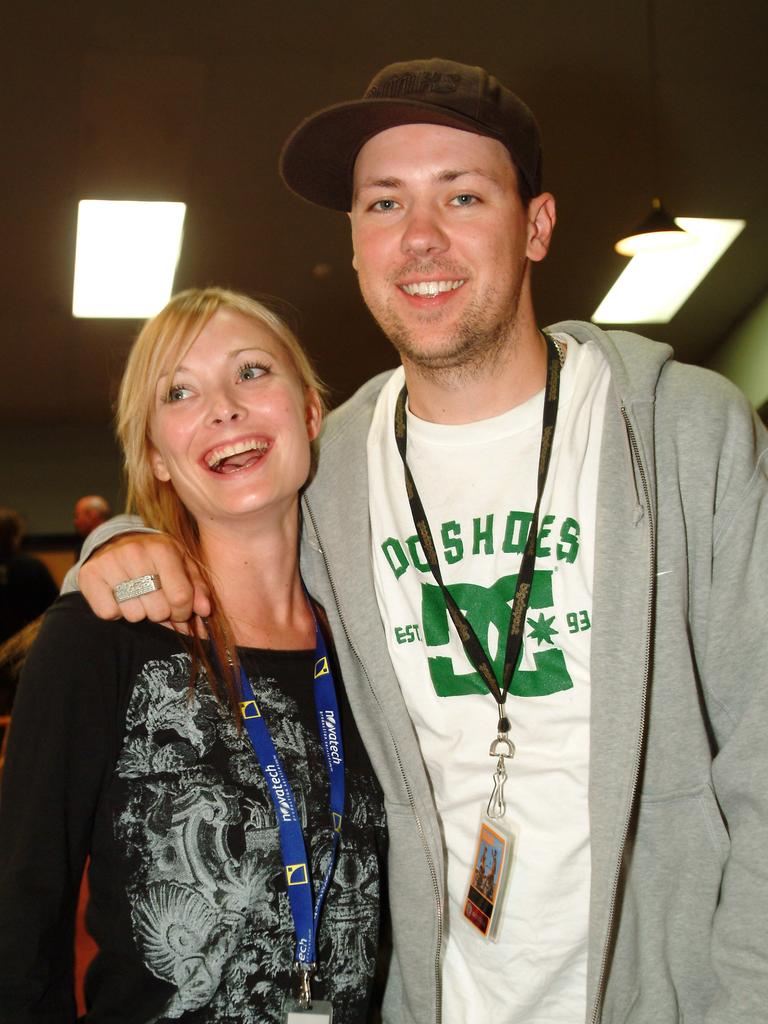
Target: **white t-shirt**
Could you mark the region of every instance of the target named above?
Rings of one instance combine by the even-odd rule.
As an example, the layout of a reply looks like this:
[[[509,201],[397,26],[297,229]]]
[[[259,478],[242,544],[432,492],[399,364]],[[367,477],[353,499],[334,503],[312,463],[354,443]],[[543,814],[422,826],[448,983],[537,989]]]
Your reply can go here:
[[[463,913],[480,821],[491,794],[495,759],[489,757],[489,745],[496,735],[497,705],[465,654],[421,550],[404,488],[402,463],[394,441],[394,407],[405,376],[398,370],[380,394],[368,438],[369,493],[375,583],[391,658],[416,730],[431,781],[447,852],[447,932],[443,961],[444,1019],[447,1024],[569,1024],[585,1019],[590,860],[588,805],[590,678],[589,674],[597,478],[609,369],[597,346],[561,336],[567,344],[554,446],[540,514],[536,564],[523,643],[523,656],[505,704],[517,755],[507,763],[505,827],[517,835],[498,941],[489,943],[465,919]],[[430,524],[444,581],[488,652],[500,680],[512,598],[535,502],[544,392],[492,419],[457,426],[428,423],[408,413],[408,461]]]

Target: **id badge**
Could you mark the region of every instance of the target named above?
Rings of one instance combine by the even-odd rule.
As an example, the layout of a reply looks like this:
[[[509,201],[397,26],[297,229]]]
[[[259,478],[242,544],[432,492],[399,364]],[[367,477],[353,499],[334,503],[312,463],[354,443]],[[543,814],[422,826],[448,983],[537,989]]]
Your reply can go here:
[[[486,940],[496,941],[499,933],[505,894],[514,859],[516,834],[508,828],[501,828],[496,820],[492,821],[483,814],[481,818],[470,871],[470,877],[463,912],[464,919]]]
[[[313,1000],[311,1008],[303,1009],[295,999],[287,999],[283,1007],[282,1024],[332,1024],[333,1018],[333,1008],[330,1002],[322,1000]]]

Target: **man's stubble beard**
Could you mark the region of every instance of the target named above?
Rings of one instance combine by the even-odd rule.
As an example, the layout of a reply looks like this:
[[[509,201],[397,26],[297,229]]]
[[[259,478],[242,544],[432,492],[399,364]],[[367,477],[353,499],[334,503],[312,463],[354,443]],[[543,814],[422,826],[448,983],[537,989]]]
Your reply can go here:
[[[476,299],[446,336],[428,348],[419,345],[419,324],[409,325],[387,305],[378,312],[369,306],[369,310],[386,336],[399,353],[401,360],[421,376],[448,387],[456,387],[495,366],[509,345],[513,345],[517,334],[518,313],[524,277],[521,273],[503,312],[489,323],[485,311],[486,306],[493,304],[494,294]],[[429,331],[436,317],[427,310],[422,318],[425,328]]]

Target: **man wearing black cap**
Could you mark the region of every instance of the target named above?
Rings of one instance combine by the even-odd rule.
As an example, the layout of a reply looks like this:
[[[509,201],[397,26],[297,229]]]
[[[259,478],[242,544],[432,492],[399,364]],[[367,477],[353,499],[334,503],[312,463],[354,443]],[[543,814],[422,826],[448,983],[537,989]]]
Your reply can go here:
[[[376,76],[364,99],[323,110],[299,127],[284,148],[280,168],[289,187],[313,202],[350,213],[356,270],[367,306],[400,352],[403,368],[369,382],[327,422],[318,475],[305,494],[304,579],[328,612],[353,710],[387,798],[394,951],[383,1014],[387,1022],[570,1024],[579,1021],[730,1024],[761,1019],[768,1001],[768,881],[764,867],[768,791],[763,743],[768,698],[754,671],[768,656],[765,629],[738,629],[745,610],[766,608],[766,574],[753,554],[766,532],[768,485],[758,451],[767,445],[742,397],[712,373],[675,364],[668,347],[574,321],[539,331],[530,294],[531,264],[545,258],[555,220],[554,198],[542,192],[539,132],[528,107],[482,69],[434,59],[391,65]],[[80,575],[86,594],[106,613],[122,563],[108,551]],[[170,605],[159,591],[141,602],[150,618],[185,617],[192,602]],[[141,572],[158,572],[150,539]],[[164,579],[179,586],[164,557]],[[205,597],[196,591],[194,608],[204,613]]]

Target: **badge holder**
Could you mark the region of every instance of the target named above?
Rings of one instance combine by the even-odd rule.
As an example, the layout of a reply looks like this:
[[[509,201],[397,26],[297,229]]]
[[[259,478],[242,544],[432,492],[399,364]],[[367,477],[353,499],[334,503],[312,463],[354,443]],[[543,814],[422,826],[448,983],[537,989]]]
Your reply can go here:
[[[283,1007],[282,1024],[332,1024],[333,1018],[333,1011],[331,1003],[323,1000],[313,1000],[310,1007],[302,1007],[298,1000],[288,998]]]
[[[492,793],[485,813],[481,815],[478,835],[470,870],[470,877],[463,912],[464,919],[487,940],[497,941],[502,917],[502,910],[514,859],[517,835],[507,824],[501,825],[507,811],[503,788],[507,780],[506,761],[515,757],[515,747],[508,735],[509,724],[502,703],[499,707],[499,728],[496,739],[490,745],[489,756],[496,759]]]
[[[470,868],[470,876],[463,911],[464,920],[486,940],[497,942],[503,917],[503,907],[515,857],[517,836],[507,825],[501,826],[500,822],[483,814],[480,820],[474,854]]]

